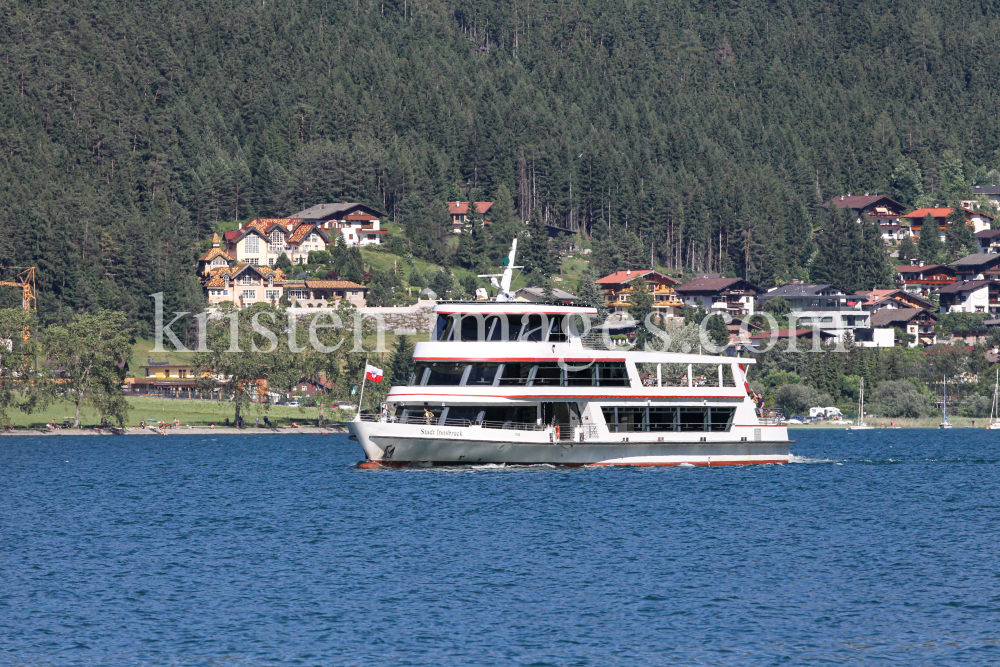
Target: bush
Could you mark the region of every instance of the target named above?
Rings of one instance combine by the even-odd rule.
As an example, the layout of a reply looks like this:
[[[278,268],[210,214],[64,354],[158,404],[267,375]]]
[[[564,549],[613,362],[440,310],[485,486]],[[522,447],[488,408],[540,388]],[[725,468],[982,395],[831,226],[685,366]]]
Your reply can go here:
[[[888,381],[880,383],[873,394],[871,404],[872,408],[872,414],[890,418],[903,417],[915,418],[927,415],[933,414],[935,409],[932,400],[927,396],[923,395],[915,385],[905,380],[899,381]]]
[[[958,415],[968,417],[989,417],[992,407],[992,399],[988,397],[980,395],[973,395],[962,401],[958,409]]]
[[[785,384],[778,389],[775,395],[776,404],[788,415],[808,413],[810,407],[825,407],[833,405],[833,399],[829,394],[825,394],[808,385],[796,384]]]

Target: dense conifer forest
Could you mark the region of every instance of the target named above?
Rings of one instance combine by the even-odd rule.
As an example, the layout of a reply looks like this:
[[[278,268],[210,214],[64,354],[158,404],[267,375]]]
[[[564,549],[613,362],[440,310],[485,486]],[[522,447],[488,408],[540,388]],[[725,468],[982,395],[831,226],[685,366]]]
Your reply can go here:
[[[949,202],[975,184],[997,182],[999,164],[1000,2],[961,0],[789,0],[781,2],[668,0],[376,0],[291,2],[286,0],[142,2],[15,0],[4,5],[0,29],[4,46],[0,102],[0,265],[38,265],[41,315],[48,321],[66,321],[72,313],[104,307],[147,318],[151,292],[167,292],[166,310],[201,308],[194,259],[220,221],[284,215],[322,201],[359,200],[377,206],[406,228],[416,251],[444,260],[445,199],[510,200],[512,216],[618,239],[623,262],[637,267],[657,263],[692,270],[729,272],[762,283],[805,275],[825,246],[819,204],[836,194],[886,191],[909,205]]]

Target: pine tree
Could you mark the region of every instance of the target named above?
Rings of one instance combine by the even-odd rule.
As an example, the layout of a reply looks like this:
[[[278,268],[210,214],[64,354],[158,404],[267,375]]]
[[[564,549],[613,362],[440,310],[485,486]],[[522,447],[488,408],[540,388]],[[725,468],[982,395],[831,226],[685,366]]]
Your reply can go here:
[[[580,280],[577,289],[577,304],[583,306],[590,306],[598,309],[598,315],[600,322],[607,318],[607,309],[605,305],[605,297],[603,292],[595,281],[599,278],[593,268],[589,268],[587,272]]]
[[[898,259],[907,261],[916,258],[918,255],[917,246],[913,242],[911,237],[908,234],[900,243],[898,251]]]
[[[931,265],[939,263],[943,259],[944,247],[940,239],[940,233],[938,224],[932,215],[928,214],[924,219],[922,224],[917,246],[918,254],[919,258],[927,265]]]

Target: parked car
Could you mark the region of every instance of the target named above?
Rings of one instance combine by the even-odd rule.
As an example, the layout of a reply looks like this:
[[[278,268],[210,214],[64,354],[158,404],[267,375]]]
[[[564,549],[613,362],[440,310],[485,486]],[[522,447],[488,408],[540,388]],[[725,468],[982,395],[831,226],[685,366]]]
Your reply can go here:
[[[289,407],[299,407],[301,403],[297,400],[292,400],[285,404]]]

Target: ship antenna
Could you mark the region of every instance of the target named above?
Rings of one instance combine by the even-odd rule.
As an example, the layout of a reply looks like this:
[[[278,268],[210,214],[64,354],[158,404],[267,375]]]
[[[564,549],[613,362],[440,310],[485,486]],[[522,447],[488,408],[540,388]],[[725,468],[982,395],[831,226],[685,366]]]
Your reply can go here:
[[[523,266],[515,266],[514,263],[517,246],[517,238],[515,237],[512,242],[511,249],[508,256],[503,260],[504,270],[502,274],[492,274],[480,275],[477,277],[490,278],[492,286],[498,290],[496,298],[496,302],[508,302],[514,300],[514,296],[510,291],[513,274],[513,270],[524,268]]]

